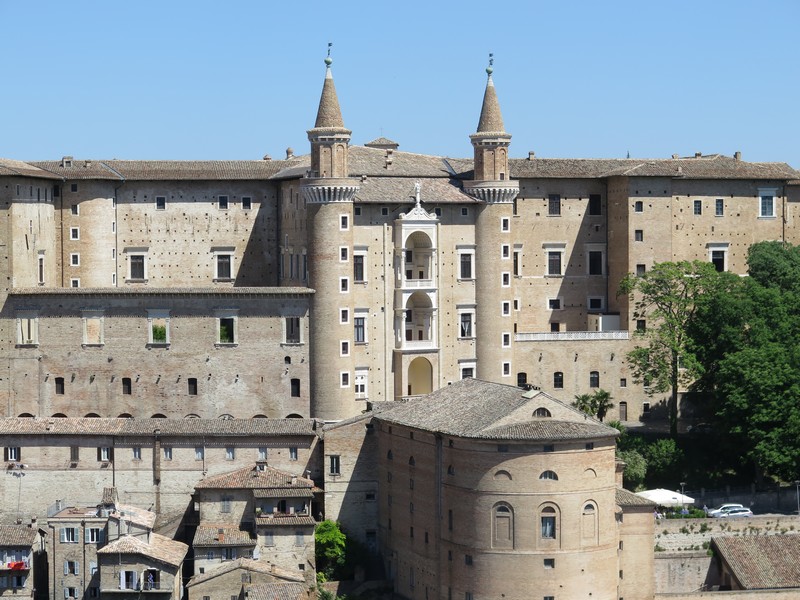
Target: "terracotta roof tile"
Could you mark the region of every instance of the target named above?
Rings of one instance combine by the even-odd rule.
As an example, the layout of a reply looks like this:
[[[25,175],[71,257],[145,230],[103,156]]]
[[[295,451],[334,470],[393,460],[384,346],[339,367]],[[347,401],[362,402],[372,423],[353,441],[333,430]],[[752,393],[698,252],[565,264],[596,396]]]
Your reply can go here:
[[[526,392],[515,386],[505,385],[470,378],[458,381],[421,398],[404,403],[386,403],[374,414],[379,420],[425,430],[463,437],[498,440],[550,440],[611,437],[618,435],[618,431],[589,417],[543,392]],[[536,408],[543,407],[560,415],[555,419],[526,416],[512,417],[516,411],[526,405]]]
[[[252,584],[246,586],[246,597],[250,600],[305,600],[310,597],[308,586],[302,583],[286,582],[275,582],[277,583]]]
[[[67,180],[85,180],[90,179],[158,181],[183,180],[215,181],[234,180],[267,180],[281,170],[291,165],[292,161],[257,160],[247,161],[231,161],[221,160],[199,161],[122,160],[73,160],[72,167],[63,167],[61,161],[37,161],[29,164],[47,171]]]
[[[479,122],[477,129],[477,133],[499,133],[504,132],[504,125],[499,103],[491,74],[489,74],[485,90]]]
[[[7,293],[18,296],[91,296],[96,295],[111,296],[153,296],[210,295],[222,297],[232,297],[253,295],[260,296],[285,296],[310,295],[314,293],[313,289],[302,287],[276,287],[239,287],[220,289],[215,289],[207,287],[175,288],[152,287],[146,288],[61,288],[57,287],[49,288],[13,288]]]
[[[119,521],[128,522],[150,530],[154,527],[157,516],[155,512],[129,505],[118,504],[115,508],[109,515],[110,518]]]
[[[201,525],[197,529],[191,546],[198,547],[233,546],[244,546],[246,547],[255,546],[256,540],[254,536],[248,531],[226,527],[218,527],[207,525]],[[222,530],[222,536],[219,535]]]
[[[371,203],[392,204],[405,203],[411,206],[415,203],[415,184],[420,182],[420,196],[423,207],[432,212],[431,204],[443,204],[448,203],[473,204],[478,201],[462,192],[461,182],[453,178],[399,177],[368,177],[359,182],[359,189],[356,193],[355,199],[356,203]]]
[[[312,480],[297,476],[265,465],[262,469],[255,467],[247,467],[230,472],[205,478],[196,484],[195,489],[273,489],[277,488],[286,489],[311,489],[315,486]]]
[[[620,506],[630,506],[655,507],[656,504],[645,498],[623,488],[616,488],[616,504]]]
[[[49,179],[60,179],[60,177],[38,167],[34,164],[16,160],[0,158],[0,176],[19,176],[40,178]]]
[[[0,525],[0,547],[23,547],[28,548],[34,543],[37,533],[36,529],[21,525]]]
[[[270,517],[256,517],[256,523],[258,527],[273,526],[307,526],[314,527],[317,523],[313,517],[300,515],[284,515],[283,514]]]
[[[144,556],[175,567],[180,566],[189,548],[187,545],[155,533],[150,533],[150,544],[135,536],[125,535],[96,551],[98,555],[106,555],[127,554]]]
[[[712,541],[719,553],[743,588],[749,590],[800,587],[800,534],[789,534],[785,535],[755,536],[727,536],[713,537]]]
[[[253,559],[240,558],[232,561],[227,561],[212,570],[200,575],[193,576],[186,587],[192,587],[229,572],[241,569],[247,571],[269,574],[277,578],[295,582],[303,582],[304,579],[301,574],[278,567],[270,563]]]

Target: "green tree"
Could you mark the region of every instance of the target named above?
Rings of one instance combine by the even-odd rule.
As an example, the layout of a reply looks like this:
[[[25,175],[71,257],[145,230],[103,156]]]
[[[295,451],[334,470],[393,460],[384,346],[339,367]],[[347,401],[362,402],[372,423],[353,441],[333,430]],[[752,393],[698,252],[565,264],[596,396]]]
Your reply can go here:
[[[317,525],[315,531],[315,550],[316,562],[318,571],[323,572],[328,579],[344,566],[347,549],[347,537],[341,529],[338,522],[330,520],[325,520]]]
[[[683,452],[678,446],[674,439],[662,439],[652,441],[643,447],[643,455],[646,461],[647,467],[647,478],[649,485],[655,482],[664,483],[677,480],[680,476],[679,471],[683,457]]]
[[[585,413],[591,416],[595,416],[592,396],[588,394],[575,395],[575,400],[572,404],[572,406]]]
[[[624,486],[628,489],[635,491],[641,489],[647,473],[647,464],[645,458],[636,450],[630,449],[628,450],[621,450],[617,452],[617,457],[625,463],[625,467],[623,473]]]
[[[628,275],[620,282],[619,295],[628,295],[633,301],[632,318],[637,321],[642,320],[647,324],[645,328],[637,328],[635,335],[644,345],[637,345],[627,356],[635,381],[645,384],[647,393],[651,395],[672,390],[668,403],[670,430],[673,437],[677,435],[678,392],[681,385],[690,383],[699,373],[699,365],[691,351],[687,330],[695,316],[698,300],[703,295],[711,292],[719,283],[720,277],[712,263],[700,261],[657,263],[642,276]]]
[[[583,394],[575,396],[575,401],[571,404],[579,410],[591,416],[596,417],[602,422],[606,415],[609,409],[614,407],[614,404],[611,402],[612,398],[609,391],[598,389],[592,394]]]

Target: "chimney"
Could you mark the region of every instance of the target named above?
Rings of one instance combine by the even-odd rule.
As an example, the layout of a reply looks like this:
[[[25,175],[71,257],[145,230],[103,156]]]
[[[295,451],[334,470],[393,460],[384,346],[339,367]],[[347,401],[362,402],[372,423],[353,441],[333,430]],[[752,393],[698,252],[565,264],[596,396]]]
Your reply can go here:
[[[290,147],[289,146],[286,150],[286,160],[288,160],[294,157],[293,149]]]
[[[528,160],[533,160],[535,157],[535,152],[533,151],[529,151],[528,156]]]
[[[266,161],[270,161],[272,160],[270,155],[269,154],[265,154],[263,157],[263,160]]]
[[[73,156],[63,156],[62,159],[61,163],[61,167],[66,168],[72,167]]]
[[[734,159],[737,161],[741,161],[741,153],[740,151],[736,151],[734,154]]]
[[[392,164],[393,160],[393,150],[391,149],[386,149],[385,164],[385,168],[388,170]]]
[[[292,485],[296,485],[297,483],[297,477],[296,475],[292,475],[291,483]]]
[[[675,153],[673,154],[672,155],[672,159],[677,159],[679,158],[679,154]]]
[[[695,158],[701,158],[702,156],[702,152],[695,152]]]
[[[219,530],[218,528],[218,541],[220,542],[224,542],[225,537],[224,533],[224,529],[220,528]]]

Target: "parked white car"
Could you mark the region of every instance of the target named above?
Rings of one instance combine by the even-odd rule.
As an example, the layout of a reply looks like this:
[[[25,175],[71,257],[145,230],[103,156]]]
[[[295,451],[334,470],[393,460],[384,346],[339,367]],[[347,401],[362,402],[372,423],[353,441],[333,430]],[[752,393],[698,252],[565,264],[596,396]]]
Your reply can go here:
[[[737,503],[726,503],[708,511],[708,516],[713,517],[720,517],[725,516],[726,513],[734,509],[741,509],[745,507],[741,504]]]
[[[725,512],[720,513],[718,516],[721,518],[751,517],[753,517],[753,512],[748,508],[732,508]]]

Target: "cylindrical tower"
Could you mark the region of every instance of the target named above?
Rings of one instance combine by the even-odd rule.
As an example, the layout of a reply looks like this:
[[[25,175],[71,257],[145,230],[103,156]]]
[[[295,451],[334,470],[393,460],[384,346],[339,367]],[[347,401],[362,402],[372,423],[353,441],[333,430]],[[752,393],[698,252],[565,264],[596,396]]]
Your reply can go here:
[[[492,78],[492,59],[486,71],[488,76],[477,132],[470,137],[474,150],[474,181],[464,183],[465,192],[482,202],[478,210],[475,229],[476,293],[477,376],[482,379],[508,382],[513,372],[512,357],[513,349],[512,226],[513,202],[519,191],[519,183],[510,181],[507,150],[512,136],[505,132],[500,108]]]
[[[311,149],[311,169],[301,186],[308,217],[309,260],[309,286],[316,290],[311,303],[310,333],[311,417],[332,421],[354,416],[359,410],[354,400],[354,364],[352,316],[353,312],[353,199],[358,188],[357,181],[348,178],[347,156],[351,130],[345,129],[330,68],[331,60],[329,55],[326,59],[326,74],[315,125],[308,133]]]

